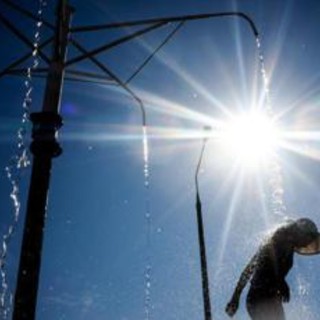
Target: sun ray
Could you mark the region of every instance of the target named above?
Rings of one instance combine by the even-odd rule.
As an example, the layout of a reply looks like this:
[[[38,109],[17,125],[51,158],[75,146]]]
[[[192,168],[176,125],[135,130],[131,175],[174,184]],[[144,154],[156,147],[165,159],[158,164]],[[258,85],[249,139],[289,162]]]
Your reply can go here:
[[[279,63],[283,48],[285,47],[285,39],[289,31],[290,17],[292,12],[293,6],[291,2],[285,2],[285,7],[283,11],[283,16],[281,20],[281,23],[279,27],[276,31],[277,33],[275,37],[275,42],[273,47],[274,51],[272,56],[273,58],[270,62],[270,64],[268,68],[269,72],[269,80],[272,81],[273,75],[275,71],[279,69],[278,65]]]
[[[281,112],[279,109],[279,115],[278,113],[279,118],[285,118],[286,116],[296,114],[292,112],[296,109],[297,109],[303,105],[303,112],[307,112],[305,111],[315,108],[313,109],[318,109],[320,102],[318,101],[307,102],[311,98],[315,97],[319,91],[317,84],[319,82],[320,76],[320,72],[319,72],[310,79],[309,79],[304,83],[302,84],[302,88],[300,88],[300,92],[298,92],[296,96],[299,97],[295,100],[289,105],[283,108],[282,108]]]
[[[166,68],[172,71],[177,75],[194,90],[216,108],[217,108],[225,115],[230,115],[231,111],[225,106],[223,102],[218,99],[213,93],[206,88],[195,79],[194,80],[194,76],[185,69],[178,65],[176,61],[171,58],[167,54],[163,53],[160,59],[164,64]],[[136,90],[140,90],[137,87]]]
[[[320,131],[294,130],[291,131],[287,130],[282,133],[282,137],[280,145],[281,148],[289,151],[304,157],[306,157],[316,161],[320,161],[320,149],[317,144],[317,146],[314,145],[320,141]]]
[[[317,147],[313,147],[309,145],[300,146],[294,143],[287,141],[281,143],[281,147],[284,149],[304,157],[306,157],[316,161],[320,161],[320,149]]]
[[[243,51],[242,42],[240,30],[240,21],[236,19],[234,21],[235,36],[236,42],[236,48],[238,64],[241,78],[241,96],[243,101],[245,105],[249,105],[248,97],[247,96],[248,88],[247,83],[246,70],[244,62],[244,58]]]
[[[221,242],[218,246],[220,249],[220,251],[217,258],[217,264],[219,267],[222,263],[226,249],[226,247],[231,228],[236,209],[240,196],[242,188],[244,182],[244,178],[243,171],[240,171],[240,173],[238,172],[236,180],[235,178],[236,184],[233,190],[232,196],[226,216],[226,217],[223,229],[223,233],[221,238]]]
[[[319,186],[318,187],[317,182],[312,180],[312,177],[309,176],[305,174],[305,172],[295,165],[290,161],[284,158],[283,161],[286,168],[290,173],[289,175],[290,177],[294,176],[295,179],[299,179],[299,183],[300,182],[306,185],[309,189],[314,190],[318,190]]]
[[[256,183],[259,191],[258,192],[260,196],[259,198],[259,202],[261,206],[262,210],[261,215],[263,219],[264,223],[265,226],[270,227],[271,221],[269,211],[269,207],[268,203],[269,203],[267,187],[265,181],[266,181],[265,174],[264,174],[260,172],[256,175]]]
[[[147,109],[159,112],[160,113],[178,118],[189,120],[195,123],[204,124],[210,124],[214,126],[219,126],[221,123],[221,121],[200,112],[195,111],[188,107],[156,95],[151,93],[139,90],[139,94],[143,99],[147,105]]]

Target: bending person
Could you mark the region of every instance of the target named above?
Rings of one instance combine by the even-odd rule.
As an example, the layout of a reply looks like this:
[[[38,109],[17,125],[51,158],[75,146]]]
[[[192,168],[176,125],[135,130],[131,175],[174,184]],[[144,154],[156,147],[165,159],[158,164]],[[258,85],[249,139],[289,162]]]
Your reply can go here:
[[[285,278],[292,267],[294,252],[301,254],[308,255],[315,254],[320,252],[320,239],[317,227],[314,222],[306,218],[302,218],[279,227],[271,236],[260,248],[245,268],[241,275],[230,301],[226,307],[227,314],[231,317],[235,314],[238,308],[241,293],[251,277],[251,284],[248,293],[246,303],[247,310],[252,320],[285,320],[285,315],[283,307],[283,302],[289,302],[290,298],[290,290]]]

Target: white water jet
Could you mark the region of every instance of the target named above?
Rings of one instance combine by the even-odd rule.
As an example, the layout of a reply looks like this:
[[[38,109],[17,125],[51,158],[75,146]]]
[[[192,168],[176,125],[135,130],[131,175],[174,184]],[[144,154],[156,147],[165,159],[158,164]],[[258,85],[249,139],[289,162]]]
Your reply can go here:
[[[152,277],[151,255],[151,228],[152,220],[151,222],[150,199],[149,191],[150,185],[150,177],[149,158],[148,135],[147,128],[144,124],[143,129],[143,158],[144,164],[143,171],[144,175],[145,197],[145,210],[146,232],[146,264],[144,272],[144,320],[151,320],[152,301],[151,296]]]
[[[269,190],[270,204],[270,208],[273,214],[274,222],[280,223],[285,221],[288,217],[287,216],[285,203],[284,198],[284,192],[283,179],[282,168],[278,158],[277,160],[275,155],[270,161],[268,182],[270,191]],[[269,79],[266,71],[264,57],[262,50],[260,37],[256,37],[256,44],[258,52],[259,62],[259,66],[263,84],[263,88],[264,90],[263,95],[264,107],[268,116],[273,119],[275,115],[272,105],[271,101],[269,83]]]
[[[28,128],[29,118],[32,101],[32,93],[33,89],[32,76],[32,71],[36,69],[39,64],[38,53],[38,49],[40,41],[40,32],[42,25],[42,21],[43,10],[47,4],[45,0],[39,0],[36,28],[33,38],[32,64],[27,69],[27,74],[24,83],[25,89],[25,93],[22,104],[22,112],[20,126],[17,131],[16,138],[16,150],[5,169],[7,178],[11,188],[10,197],[13,209],[13,217],[11,222],[2,238],[2,242],[0,254],[0,271],[1,281],[0,304],[0,315],[1,319],[7,319],[11,311],[13,296],[9,286],[7,278],[6,261],[8,250],[8,246],[17,226],[19,220],[21,204],[20,199],[20,192],[19,187],[22,171],[27,168],[30,164],[26,142],[26,136]]]

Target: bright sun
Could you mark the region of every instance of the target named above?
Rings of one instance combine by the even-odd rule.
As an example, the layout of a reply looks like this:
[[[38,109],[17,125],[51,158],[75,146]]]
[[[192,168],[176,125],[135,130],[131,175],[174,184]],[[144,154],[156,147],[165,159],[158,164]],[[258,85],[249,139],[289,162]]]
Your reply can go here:
[[[274,122],[264,114],[254,113],[244,114],[233,118],[229,121],[225,123],[221,129],[219,136],[225,151],[237,160],[243,165],[249,167],[256,167],[270,160],[276,149],[279,143],[279,129],[277,129]]]

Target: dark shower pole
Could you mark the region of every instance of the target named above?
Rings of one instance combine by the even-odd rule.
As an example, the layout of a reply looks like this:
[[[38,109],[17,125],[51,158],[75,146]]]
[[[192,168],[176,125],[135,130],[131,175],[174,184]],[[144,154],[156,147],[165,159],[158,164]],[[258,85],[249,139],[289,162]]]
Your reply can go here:
[[[205,133],[205,138],[204,136],[201,150],[200,155],[196,169],[195,175],[196,197],[196,210],[198,233],[199,250],[200,258],[201,273],[202,287],[202,291],[204,311],[204,320],[212,320],[212,316],[210,296],[210,291],[208,271],[206,252],[205,236],[203,220],[201,199],[200,198],[199,184],[198,177],[205,149],[205,147],[209,137],[207,133]],[[204,130],[208,131],[211,130],[211,127],[205,125]]]
[[[57,133],[62,124],[62,119],[59,113],[68,40],[69,29],[69,25],[73,9],[67,4],[67,0],[59,0],[57,8],[57,14],[55,30],[55,37],[53,51],[48,73],[45,93],[42,111],[37,113],[32,113],[30,117],[33,124],[32,135],[33,140],[30,148],[33,155],[32,173],[30,183],[26,215],[17,282],[14,300],[13,320],[31,320],[35,319],[39,279],[41,264],[41,258],[44,229],[47,209],[47,203],[51,170],[52,159],[60,155],[62,151],[56,139]]]

